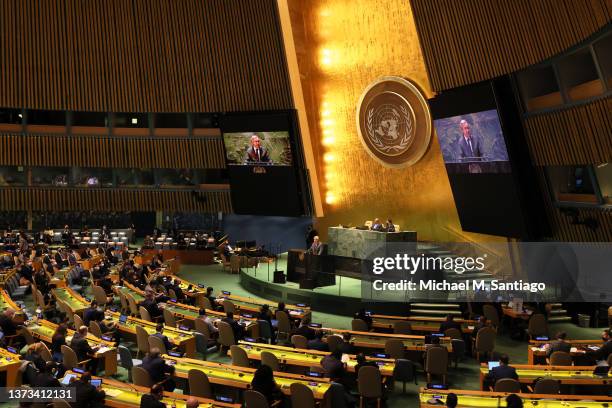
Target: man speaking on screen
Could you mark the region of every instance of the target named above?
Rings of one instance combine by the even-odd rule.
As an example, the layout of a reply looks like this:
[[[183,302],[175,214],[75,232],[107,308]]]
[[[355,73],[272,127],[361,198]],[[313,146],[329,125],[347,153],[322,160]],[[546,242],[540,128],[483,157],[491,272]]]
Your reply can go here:
[[[256,163],[270,163],[270,158],[267,149],[261,146],[261,141],[257,135],[253,134],[250,139],[250,147],[247,149],[244,161],[245,164]]]
[[[481,139],[472,134],[471,128],[469,123],[465,120],[461,120],[459,124],[462,134],[462,136],[459,141],[459,157],[463,162],[476,161],[481,161],[482,156],[483,156],[481,143]]]
[[[459,141],[459,157],[462,162],[469,162],[469,173],[481,173],[482,171],[479,164],[473,162],[482,160],[482,153],[481,140],[472,133],[470,125],[466,120],[461,120],[459,124],[462,134]]]

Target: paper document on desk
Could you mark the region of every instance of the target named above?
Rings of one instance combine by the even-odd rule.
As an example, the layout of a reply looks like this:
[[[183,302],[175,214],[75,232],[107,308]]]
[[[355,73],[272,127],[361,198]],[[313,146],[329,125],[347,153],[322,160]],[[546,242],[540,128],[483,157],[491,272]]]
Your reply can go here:
[[[111,389],[107,388],[104,388],[105,394],[108,396],[112,397],[116,397],[122,394],[124,392],[120,390],[112,388]]]
[[[100,347],[97,351],[97,353],[102,354],[103,354],[110,350],[110,348],[105,346]]]

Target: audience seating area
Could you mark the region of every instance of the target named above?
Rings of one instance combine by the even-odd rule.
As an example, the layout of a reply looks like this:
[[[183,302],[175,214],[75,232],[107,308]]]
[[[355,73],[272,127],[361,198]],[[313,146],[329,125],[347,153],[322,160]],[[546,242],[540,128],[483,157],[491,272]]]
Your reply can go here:
[[[207,287],[205,283],[182,279],[179,267],[171,261],[131,253],[127,259],[110,258],[103,252],[95,256],[77,260],[73,266],[51,265],[54,273],[35,273],[31,282],[15,271],[6,277],[0,298],[4,326],[17,328],[15,333],[5,332],[0,350],[0,374],[7,386],[35,386],[38,377],[46,374],[45,364],[61,368],[61,382],[87,381],[100,379],[104,405],[124,407],[138,406],[141,396],[151,394],[158,382],[164,390],[163,401],[171,401],[174,406],[255,406],[331,407],[387,403],[393,406],[395,384],[402,383],[402,393],[406,393],[406,385],[422,380],[429,385],[419,389],[418,404],[423,407],[445,404],[450,393],[456,395],[460,406],[499,406],[499,401],[515,393],[527,404],[542,406],[604,406],[611,400],[607,367],[596,368],[612,358],[595,359],[590,357],[607,346],[611,340],[592,339],[566,340],[568,351],[548,351],[560,339],[551,339],[546,316],[535,309],[515,311],[505,306],[483,305],[481,317],[458,304],[412,304],[406,316],[375,314],[360,309],[350,323],[350,329],[329,327],[313,322],[313,311],[305,304],[284,305]],[[513,333],[523,331],[528,364],[515,364],[500,356],[496,346],[499,337]],[[455,370],[480,363],[476,379],[480,390],[453,389],[448,376]],[[262,378],[273,378],[273,394],[258,392]],[[514,375],[498,378],[497,365],[507,366]],[[27,263],[43,269],[41,261],[34,256]],[[58,352],[58,333],[64,337]]]

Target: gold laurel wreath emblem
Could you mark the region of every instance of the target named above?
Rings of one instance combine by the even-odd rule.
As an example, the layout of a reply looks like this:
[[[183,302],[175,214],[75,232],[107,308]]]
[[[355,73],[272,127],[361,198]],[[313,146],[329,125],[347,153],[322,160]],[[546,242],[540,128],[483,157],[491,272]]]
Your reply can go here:
[[[402,105],[398,105],[406,124],[406,128],[402,138],[398,144],[390,145],[385,144],[375,133],[373,127],[373,122],[374,108],[368,109],[366,128],[367,126],[368,135],[373,145],[380,151],[388,153],[400,152],[404,150],[408,147],[410,141],[410,137],[412,133],[413,124],[408,111],[406,107]]]

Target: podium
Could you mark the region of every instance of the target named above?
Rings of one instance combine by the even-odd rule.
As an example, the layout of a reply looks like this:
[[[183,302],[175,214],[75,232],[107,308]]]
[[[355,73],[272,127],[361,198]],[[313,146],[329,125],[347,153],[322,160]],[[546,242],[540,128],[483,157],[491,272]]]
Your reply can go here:
[[[306,251],[299,249],[291,249],[288,251],[287,274],[287,280],[291,282],[299,283],[301,289],[312,289],[316,287],[331,286],[335,285],[336,281],[334,272],[335,268],[333,256],[323,255],[314,255],[306,253]]]

